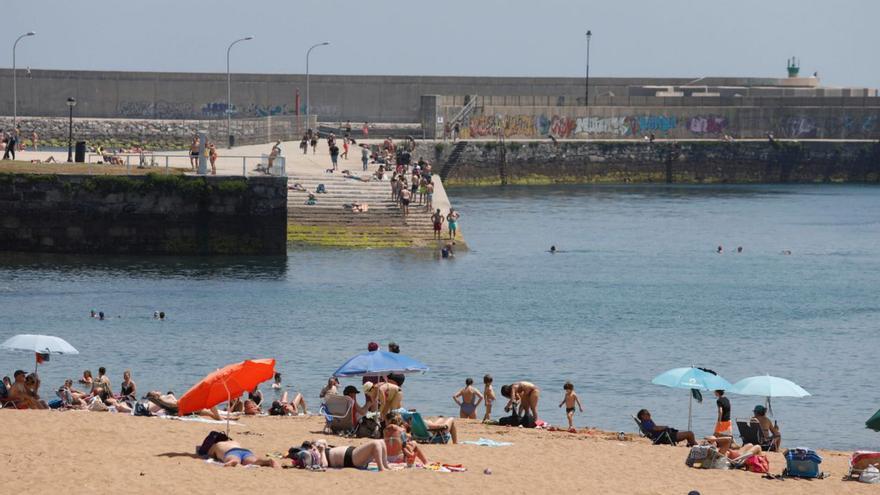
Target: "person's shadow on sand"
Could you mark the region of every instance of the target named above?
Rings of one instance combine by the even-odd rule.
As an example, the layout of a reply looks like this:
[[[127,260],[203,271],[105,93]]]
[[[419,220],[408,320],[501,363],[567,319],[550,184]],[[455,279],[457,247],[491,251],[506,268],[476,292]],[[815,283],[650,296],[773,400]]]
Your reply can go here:
[[[201,459],[201,457],[195,454],[190,453],[170,452],[165,452],[167,453],[157,454],[158,457],[165,457],[172,458],[183,457],[187,457],[195,459]]]

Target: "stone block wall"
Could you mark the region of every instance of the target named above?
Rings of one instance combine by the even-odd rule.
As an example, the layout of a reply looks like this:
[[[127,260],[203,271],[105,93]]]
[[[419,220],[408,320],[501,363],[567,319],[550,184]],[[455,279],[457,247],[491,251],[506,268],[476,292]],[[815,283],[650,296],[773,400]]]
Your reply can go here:
[[[234,177],[160,176],[117,176],[0,174],[0,251],[79,253],[189,255],[235,254],[262,255],[284,255],[286,251],[287,193],[285,178],[265,177],[238,178]]]
[[[466,185],[501,184],[503,179],[508,184],[589,183],[780,183],[849,182],[872,183],[880,182],[880,144],[867,142],[775,141],[722,142],[718,141],[660,142],[624,141],[594,142],[572,141],[555,144],[546,141],[508,142],[503,146],[496,142],[468,142],[455,162],[448,163],[453,144],[418,143],[414,157],[433,158],[435,170],[449,172],[444,182],[448,185]]]

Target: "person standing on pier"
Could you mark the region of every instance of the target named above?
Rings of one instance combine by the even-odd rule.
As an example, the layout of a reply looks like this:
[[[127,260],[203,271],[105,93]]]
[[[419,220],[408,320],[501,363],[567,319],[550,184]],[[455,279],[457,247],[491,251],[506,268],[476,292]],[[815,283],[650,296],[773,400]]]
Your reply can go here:
[[[440,240],[441,236],[442,229],[442,225],[445,219],[440,210],[441,209],[436,209],[435,213],[431,216],[431,220],[433,225],[433,229],[434,239]]]
[[[369,158],[370,156],[368,145],[364,144],[361,144],[361,159],[362,163],[363,171],[367,171],[368,169]]]
[[[448,227],[449,239],[455,239],[457,234],[457,222],[461,215],[452,208],[450,208],[449,212],[446,218]]]
[[[332,163],[332,170],[337,171],[338,167],[339,148],[335,145],[335,139],[329,146],[329,150]]]

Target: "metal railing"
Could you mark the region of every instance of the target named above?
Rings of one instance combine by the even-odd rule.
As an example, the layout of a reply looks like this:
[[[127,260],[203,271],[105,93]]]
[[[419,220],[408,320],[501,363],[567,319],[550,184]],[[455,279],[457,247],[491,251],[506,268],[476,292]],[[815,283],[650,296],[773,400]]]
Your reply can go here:
[[[89,166],[89,174],[92,166],[109,165],[126,167],[126,174],[133,174],[132,169],[140,170],[144,169],[160,171],[167,175],[172,169],[181,169],[188,172],[197,172],[199,159],[186,154],[165,154],[148,152],[140,153],[106,153],[102,154],[90,152],[86,157],[86,161]],[[269,155],[264,154],[259,156],[249,155],[225,155],[217,158],[217,175],[233,176],[263,175],[286,176],[286,160],[284,156],[278,156],[274,158],[271,173],[267,173]],[[240,174],[237,164],[240,160]],[[207,168],[210,175],[210,161]],[[249,170],[249,165],[255,168]]]

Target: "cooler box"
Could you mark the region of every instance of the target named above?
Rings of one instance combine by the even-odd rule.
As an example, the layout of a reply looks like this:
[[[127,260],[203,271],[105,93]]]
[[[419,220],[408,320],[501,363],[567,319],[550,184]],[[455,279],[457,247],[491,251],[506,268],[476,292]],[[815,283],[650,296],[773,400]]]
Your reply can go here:
[[[799,447],[786,450],[784,454],[787,466],[784,475],[793,477],[812,478],[818,478],[821,472],[820,465],[823,459],[813,450],[808,448]]]

